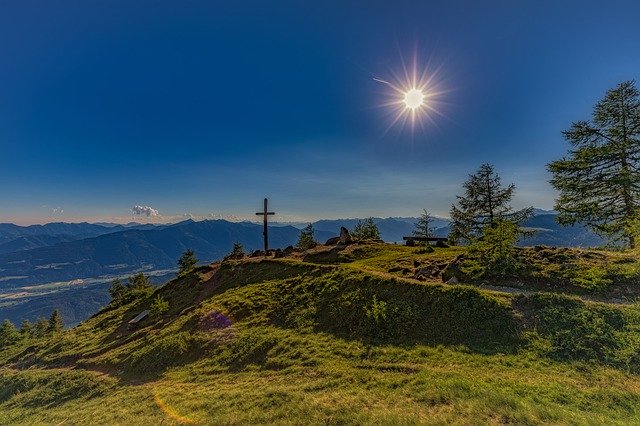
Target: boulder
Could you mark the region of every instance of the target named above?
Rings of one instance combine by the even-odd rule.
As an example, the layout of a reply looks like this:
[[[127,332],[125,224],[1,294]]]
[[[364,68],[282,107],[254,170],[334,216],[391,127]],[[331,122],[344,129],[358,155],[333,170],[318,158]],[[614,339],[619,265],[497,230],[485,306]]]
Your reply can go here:
[[[265,254],[264,252],[260,250],[255,250],[257,251],[252,252],[250,256],[251,257],[253,258],[258,257],[264,256]]]
[[[338,236],[330,238],[326,241],[325,245],[329,246],[331,245],[335,245],[339,243],[340,241],[340,237]]]
[[[284,257],[284,253],[282,249],[278,248],[279,249],[276,249],[274,254],[274,258],[280,258]]]
[[[448,244],[443,241],[439,240],[436,243],[436,247],[443,248],[448,248],[449,246]]]
[[[343,226],[340,229],[339,243],[343,245],[352,244],[353,240],[348,230],[348,229]]]

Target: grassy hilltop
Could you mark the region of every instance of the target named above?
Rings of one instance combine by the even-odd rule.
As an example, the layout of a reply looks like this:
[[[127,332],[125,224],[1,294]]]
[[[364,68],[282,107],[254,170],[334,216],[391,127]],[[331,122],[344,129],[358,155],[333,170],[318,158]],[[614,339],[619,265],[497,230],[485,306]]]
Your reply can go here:
[[[500,424],[507,423],[640,424],[640,307],[634,300],[640,292],[640,264],[637,253],[574,250],[539,247],[519,250],[522,265],[518,273],[492,282],[472,282],[463,271],[465,248],[429,249],[372,243],[350,246],[341,250],[324,247],[278,259],[247,258],[216,263],[158,288],[153,295],[118,306],[111,304],[80,326],[49,338],[23,341],[0,351],[0,424],[189,424],[248,424],[273,422],[281,424],[370,423]],[[170,303],[168,312],[145,320],[131,331],[126,322],[151,305],[158,295]],[[452,277],[462,284],[443,284]]]

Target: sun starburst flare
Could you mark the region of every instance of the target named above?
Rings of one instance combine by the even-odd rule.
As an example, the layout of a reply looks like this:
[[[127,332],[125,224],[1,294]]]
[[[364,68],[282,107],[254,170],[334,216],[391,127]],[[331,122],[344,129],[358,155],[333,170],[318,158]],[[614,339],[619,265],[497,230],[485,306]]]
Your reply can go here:
[[[443,96],[448,91],[444,89],[440,66],[436,67],[431,66],[429,62],[423,67],[419,66],[417,54],[414,54],[412,63],[408,67],[405,61],[401,58],[402,69],[400,73],[391,69],[389,78],[385,79],[377,77],[372,79],[387,86],[390,90],[385,93],[387,98],[380,106],[390,110],[391,122],[387,131],[392,127],[399,124],[401,129],[409,125],[412,131],[419,125],[423,129],[426,122],[436,126],[435,116],[443,116],[442,107],[444,105]]]

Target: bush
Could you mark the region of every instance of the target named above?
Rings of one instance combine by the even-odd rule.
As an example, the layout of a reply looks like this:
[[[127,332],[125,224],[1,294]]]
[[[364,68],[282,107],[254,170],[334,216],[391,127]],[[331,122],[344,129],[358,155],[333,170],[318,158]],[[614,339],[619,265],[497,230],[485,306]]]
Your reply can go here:
[[[573,285],[593,291],[600,291],[605,289],[612,283],[611,279],[606,278],[607,273],[603,268],[594,266],[595,267],[584,268],[576,270],[570,280]]]
[[[473,281],[504,277],[516,273],[520,266],[516,254],[515,245],[520,234],[519,228],[515,223],[504,220],[500,220],[495,222],[492,226],[487,226],[483,231],[483,237],[475,240],[469,245],[468,255],[462,264],[461,271]]]
[[[167,312],[169,309],[169,302],[162,297],[163,296],[158,295],[153,301],[150,308],[150,312],[152,316],[156,318]]]

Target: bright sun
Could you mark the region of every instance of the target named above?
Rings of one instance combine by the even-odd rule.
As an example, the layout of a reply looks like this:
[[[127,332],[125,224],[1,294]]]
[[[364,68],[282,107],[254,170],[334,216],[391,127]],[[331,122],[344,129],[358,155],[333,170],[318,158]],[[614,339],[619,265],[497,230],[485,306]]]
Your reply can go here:
[[[406,107],[407,108],[414,110],[422,106],[425,98],[424,93],[420,89],[416,88],[412,88],[412,89],[408,91],[404,94],[404,98],[403,100]]]

